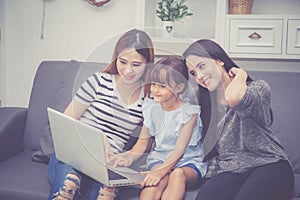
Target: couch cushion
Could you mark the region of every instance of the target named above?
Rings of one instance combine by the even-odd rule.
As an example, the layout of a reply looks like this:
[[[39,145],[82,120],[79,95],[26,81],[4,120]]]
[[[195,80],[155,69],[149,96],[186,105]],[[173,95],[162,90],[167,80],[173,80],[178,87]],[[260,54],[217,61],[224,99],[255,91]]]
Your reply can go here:
[[[40,65],[36,73],[31,93],[28,112],[25,126],[24,139],[24,149],[33,150],[37,150],[39,146],[41,136],[47,122],[48,121],[46,112],[46,108],[53,105],[61,110],[65,108],[71,99],[74,79],[80,63],[74,61],[70,62],[65,61],[43,61]]]
[[[116,200],[138,200],[139,198],[139,194],[141,190],[138,186],[129,186],[125,187],[122,187],[119,192],[117,196]],[[184,200],[194,200],[196,197],[198,193],[199,187],[194,187],[196,188],[190,188],[186,190],[185,196]]]
[[[64,68],[58,68],[56,73],[62,74],[57,80],[62,83],[62,87],[58,87],[57,92],[52,95],[56,98],[51,100],[43,107],[50,107],[62,112],[70,101],[73,95],[81,85],[84,80],[93,73],[100,70],[104,69],[107,65],[106,63],[92,63],[86,62],[80,63],[75,61],[71,61],[68,66],[64,63],[66,62],[62,62],[63,66],[65,66],[70,69],[66,71]],[[49,157],[53,151],[53,145],[51,132],[48,120],[47,114],[45,112],[46,118],[46,122],[42,121],[42,123],[45,123],[43,129],[41,133],[40,145],[38,150],[33,154],[32,159],[37,162],[48,163]],[[75,70],[73,77],[65,76],[63,74]],[[54,61],[47,61],[48,63],[52,63]],[[59,62],[55,62],[55,64],[59,65]],[[44,111],[46,112],[46,108]]]
[[[270,84],[272,90],[271,105],[272,106],[274,122],[273,123],[272,128],[275,134],[279,139],[286,150],[289,156],[293,166],[295,173],[300,173],[300,155],[299,151],[300,131],[300,125],[299,121],[300,117],[300,95],[298,86],[300,85],[300,72],[249,72],[253,79],[262,79],[266,81]]]
[[[54,147],[52,139],[52,135],[49,122],[47,122],[45,127],[40,140],[40,145],[39,149],[35,152],[33,153],[32,158],[33,161],[39,162],[43,163],[48,164],[51,155],[54,151]]]
[[[0,107],[0,161],[4,160],[9,157],[16,154],[17,153],[22,151],[23,140],[23,136],[25,121],[26,119],[27,109],[23,108],[9,107]]]
[[[0,199],[13,200],[43,200],[47,199],[50,189],[47,176],[47,165],[31,161],[32,150],[27,152],[23,152],[0,163]]]
[[[295,192],[294,190],[295,198],[297,198],[299,200],[300,200],[300,174],[294,174],[295,180]]]
[[[31,94],[24,135],[24,150],[37,150],[40,146],[40,139],[43,134],[47,134],[47,125],[48,119],[46,111],[47,106],[62,112],[67,106],[80,85],[87,77],[98,70],[102,70],[106,65],[105,63],[91,63],[85,62],[85,63],[74,61],[44,61],[40,65],[35,77]]]

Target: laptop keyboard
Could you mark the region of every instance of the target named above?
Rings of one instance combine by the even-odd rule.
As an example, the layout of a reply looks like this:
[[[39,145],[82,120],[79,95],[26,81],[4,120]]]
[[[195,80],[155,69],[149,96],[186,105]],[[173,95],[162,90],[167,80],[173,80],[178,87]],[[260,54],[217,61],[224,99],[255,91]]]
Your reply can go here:
[[[109,169],[108,168],[108,172],[109,180],[114,180],[127,179],[127,178]]]

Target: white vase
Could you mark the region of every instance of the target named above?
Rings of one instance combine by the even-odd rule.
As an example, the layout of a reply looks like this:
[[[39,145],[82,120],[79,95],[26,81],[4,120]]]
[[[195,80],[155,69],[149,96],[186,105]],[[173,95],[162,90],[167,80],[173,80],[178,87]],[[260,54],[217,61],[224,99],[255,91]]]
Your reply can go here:
[[[174,37],[174,21],[162,21],[163,30],[162,31],[162,37]]]

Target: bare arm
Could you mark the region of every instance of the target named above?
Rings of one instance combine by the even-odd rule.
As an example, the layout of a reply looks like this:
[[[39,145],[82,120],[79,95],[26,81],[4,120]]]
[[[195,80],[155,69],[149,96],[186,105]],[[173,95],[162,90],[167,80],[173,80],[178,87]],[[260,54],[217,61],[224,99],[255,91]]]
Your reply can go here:
[[[78,102],[79,101],[73,100],[72,100],[67,107],[64,112],[64,114],[65,114],[76,119],[79,119],[80,117],[88,107],[88,106]],[[109,163],[110,160],[110,156],[111,158],[114,154],[110,146],[110,144],[106,136],[104,134],[103,140],[104,138],[104,142],[106,153],[106,158]]]
[[[118,165],[121,166],[129,166],[143,154],[146,150],[148,146],[151,136],[149,133],[149,129],[143,125],[139,138],[136,143],[132,148],[131,150],[123,153],[118,154],[112,158],[113,161],[116,167]]]
[[[247,90],[247,86],[246,82],[247,78],[247,73],[243,69],[234,67],[230,69],[229,74],[229,75],[232,80],[231,81],[225,90],[225,100],[227,104],[231,107],[233,107],[235,106],[241,101],[245,94]]]
[[[146,150],[148,146],[151,136],[147,127],[143,125],[139,138],[136,143],[132,148],[130,151],[130,152],[135,160],[139,158]]]
[[[182,157],[184,154],[185,150],[188,145],[193,132],[194,127],[196,123],[198,115],[194,114],[188,123],[185,124],[182,129],[176,142],[175,148],[174,149],[172,153],[171,153],[163,164],[154,170],[150,172],[146,172],[147,175],[142,184],[142,186],[152,186],[152,182],[156,186],[162,178],[173,169],[173,168]]]
[[[79,119],[80,117],[88,107],[88,106],[78,102],[79,101],[73,100],[72,100],[67,107],[64,112],[64,114],[65,114],[76,119]]]

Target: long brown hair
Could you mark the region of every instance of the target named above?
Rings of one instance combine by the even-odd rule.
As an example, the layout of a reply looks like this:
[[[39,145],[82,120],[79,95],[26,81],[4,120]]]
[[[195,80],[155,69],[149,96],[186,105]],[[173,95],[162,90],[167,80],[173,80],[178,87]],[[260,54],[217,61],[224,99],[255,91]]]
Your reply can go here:
[[[219,132],[217,128],[219,120],[218,118],[217,101],[217,96],[216,91],[211,92],[202,86],[198,85],[198,101],[201,107],[201,114],[200,116],[203,123],[203,131],[202,138],[204,149],[205,155],[206,153],[205,159],[208,160],[217,154],[216,149],[214,145],[218,137]],[[224,64],[224,69],[226,70],[227,74],[232,67],[239,67],[229,56],[220,45],[211,40],[203,39],[194,42],[184,51],[183,56],[185,59],[191,55],[213,59],[218,61],[222,61]],[[247,78],[247,84],[254,80],[248,75]],[[206,141],[204,142],[205,136],[208,136]],[[270,107],[271,117],[272,119],[272,111]]]
[[[154,53],[153,44],[151,39],[147,33],[141,30],[135,29],[131,29],[122,35],[117,42],[113,52],[113,54],[111,62],[103,71],[103,72],[111,74],[117,74],[117,67],[116,65],[117,59],[120,53],[125,49],[133,48],[142,56],[146,59],[146,63],[153,63],[154,61]]]

